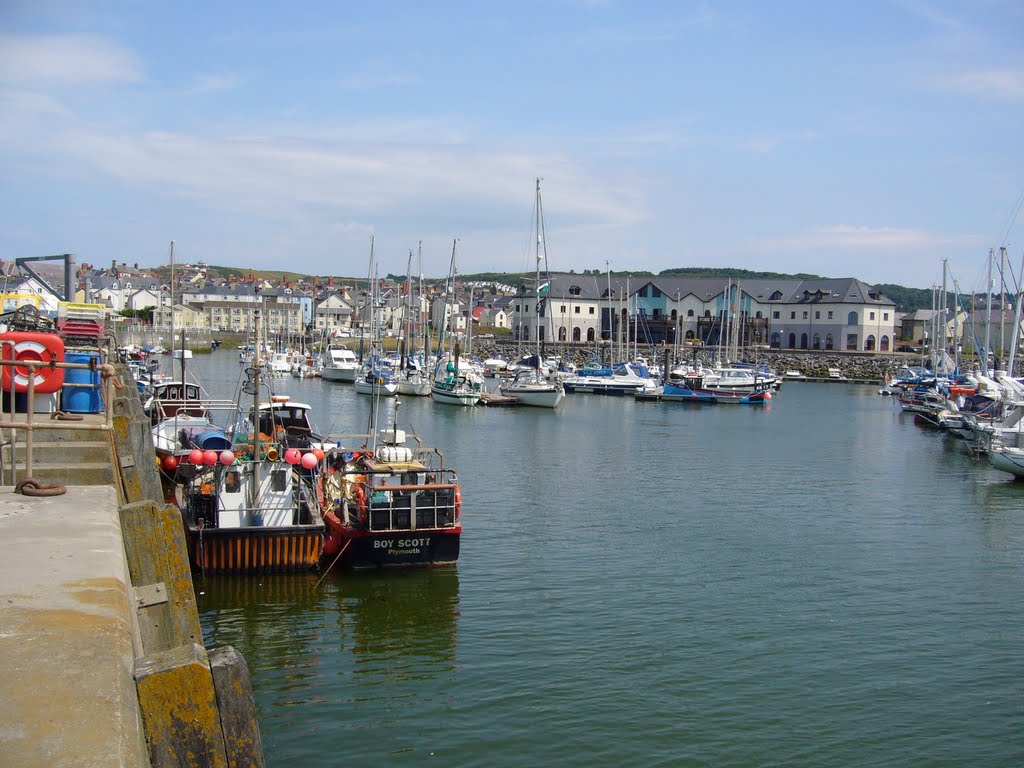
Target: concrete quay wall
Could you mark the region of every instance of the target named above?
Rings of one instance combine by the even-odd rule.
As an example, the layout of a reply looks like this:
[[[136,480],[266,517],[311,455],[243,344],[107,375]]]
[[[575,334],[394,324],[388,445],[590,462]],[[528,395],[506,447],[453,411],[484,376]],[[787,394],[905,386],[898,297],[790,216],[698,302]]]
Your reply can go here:
[[[113,402],[113,430],[108,432],[115,485],[75,484],[72,464],[64,495],[31,497],[15,493],[11,486],[0,486],[0,705],[0,763],[21,766],[263,766],[263,757],[248,672],[243,658],[231,648],[204,648],[179,510],[163,504],[148,424],[128,370],[118,367],[119,386]]]

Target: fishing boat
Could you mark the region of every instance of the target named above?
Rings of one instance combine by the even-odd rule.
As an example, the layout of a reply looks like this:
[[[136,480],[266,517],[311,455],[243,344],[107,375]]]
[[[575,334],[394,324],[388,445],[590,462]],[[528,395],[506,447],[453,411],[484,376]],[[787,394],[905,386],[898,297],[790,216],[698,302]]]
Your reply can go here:
[[[545,236],[539,177],[536,178],[535,210],[534,210],[536,254],[536,288],[533,337],[536,345],[535,353],[519,363],[513,379],[502,383],[499,387],[499,391],[503,396],[515,398],[522,405],[537,407],[555,408],[563,398],[565,391],[563,384],[542,362],[540,343],[540,331],[541,303],[547,301],[547,292],[550,287],[549,279],[542,282],[540,266],[546,257]]]
[[[206,573],[234,573],[296,571],[314,567],[322,550],[324,527],[317,488],[323,453],[334,446],[316,432],[310,420],[310,406],[272,392],[264,379],[259,361],[245,371],[246,380],[241,387],[236,421],[226,436],[230,439],[230,449],[195,451],[176,468],[176,499],[182,511],[190,562],[194,570]]]
[[[413,566],[453,565],[459,557],[461,532],[461,491],[455,469],[445,466],[443,455],[437,450],[423,448],[417,436],[395,428],[364,436],[368,442],[356,450],[338,447],[327,451],[324,462],[329,469],[322,475],[321,492],[326,533],[320,565],[325,571],[338,562],[353,569]]]

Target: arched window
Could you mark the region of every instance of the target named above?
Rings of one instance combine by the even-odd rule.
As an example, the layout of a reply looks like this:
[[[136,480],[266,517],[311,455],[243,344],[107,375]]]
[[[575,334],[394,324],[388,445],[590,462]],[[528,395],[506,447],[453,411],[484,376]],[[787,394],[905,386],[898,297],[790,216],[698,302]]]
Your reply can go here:
[[[872,335],[868,335],[865,341],[865,351],[874,351],[875,347],[875,337]]]
[[[779,348],[782,342],[780,333],[776,331],[771,334],[770,345],[773,348]]]
[[[677,310],[673,309],[670,316],[673,323],[677,320],[678,314]]]
[[[566,341],[567,335],[566,329],[564,326],[560,326],[558,332],[558,340],[562,342]]]
[[[579,342],[581,339],[581,330],[578,326],[573,328],[572,336],[574,342]]]
[[[888,336],[882,335],[880,343],[880,351],[884,352],[889,351],[889,345],[890,341]]]
[[[848,313],[847,324],[850,325],[858,325],[858,315],[856,311],[852,311]]]
[[[687,317],[690,318],[694,317],[695,313],[693,309],[688,309],[687,312]]]
[[[808,334],[804,332],[801,336],[800,348],[805,350],[808,349]]]
[[[687,340],[691,340],[696,338],[695,336],[695,332],[692,330],[687,330],[685,333],[685,339]]]
[[[833,335],[830,333],[826,335],[825,346],[825,350],[834,350],[834,344]]]
[[[819,350],[821,347],[821,338],[819,333],[814,333],[812,341],[812,348],[815,350]]]
[[[796,337],[795,333],[790,332],[789,336],[787,348],[793,349],[796,348]]]
[[[595,328],[591,327],[587,329],[587,342],[595,342]]]
[[[762,310],[761,312],[760,310],[756,312],[755,317],[757,319],[761,319],[763,315],[762,314]]]
[[[704,313],[704,317],[706,318],[710,318],[711,317],[711,313],[710,310],[706,309]]]

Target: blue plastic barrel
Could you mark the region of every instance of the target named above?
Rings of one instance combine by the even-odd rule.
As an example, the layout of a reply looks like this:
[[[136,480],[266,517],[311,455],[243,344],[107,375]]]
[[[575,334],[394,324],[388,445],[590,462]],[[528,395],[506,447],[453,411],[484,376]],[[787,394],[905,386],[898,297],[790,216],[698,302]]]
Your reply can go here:
[[[103,411],[103,402],[100,386],[101,378],[99,370],[75,369],[68,368],[65,372],[64,385],[61,396],[62,408],[65,412],[98,414]],[[100,362],[98,353],[79,353],[70,351],[65,353],[65,363],[88,364],[94,361],[97,366]],[[76,384],[91,384],[96,386],[91,387],[83,386],[67,386]]]
[[[232,445],[231,440],[227,437],[223,431],[214,429],[205,431],[195,436],[194,441],[197,447],[202,450],[209,450],[222,451],[231,449]]]

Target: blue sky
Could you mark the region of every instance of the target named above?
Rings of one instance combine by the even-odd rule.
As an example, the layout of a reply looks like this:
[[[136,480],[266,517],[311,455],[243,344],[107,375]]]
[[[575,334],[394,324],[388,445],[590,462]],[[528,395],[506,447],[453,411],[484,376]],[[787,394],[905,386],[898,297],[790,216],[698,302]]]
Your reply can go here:
[[[0,254],[4,258],[73,252],[84,263],[165,264],[171,239],[179,260],[327,275],[365,275],[372,234],[380,273],[404,273],[409,253],[423,243],[423,273],[443,277],[457,237],[459,271],[533,271],[531,227],[535,177],[541,177],[550,270],[659,270],[687,265],[817,273],[926,288],[941,280],[943,258],[965,290],[976,287],[989,249],[1005,245],[1015,266],[1024,252],[1024,224],[1017,217],[1024,191],[1024,5],[1018,0],[817,2],[564,0],[488,2],[221,2],[5,0],[0,8]]]

